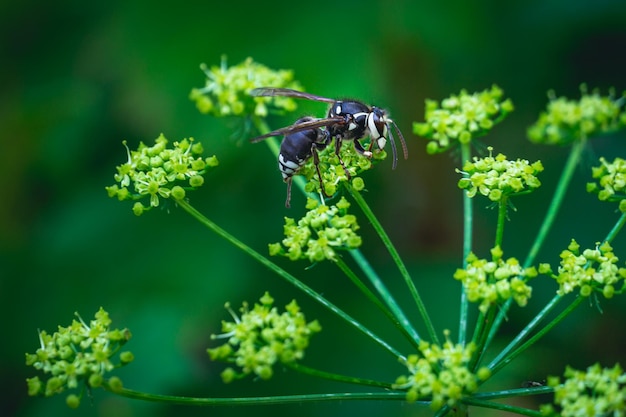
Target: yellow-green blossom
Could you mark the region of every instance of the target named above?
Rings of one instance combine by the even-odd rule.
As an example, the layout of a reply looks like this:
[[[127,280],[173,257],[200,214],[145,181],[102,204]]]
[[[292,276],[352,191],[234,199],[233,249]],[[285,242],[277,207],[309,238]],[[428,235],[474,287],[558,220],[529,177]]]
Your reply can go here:
[[[362,241],[360,236],[355,233],[359,228],[355,215],[348,214],[348,209],[350,205],[343,196],[336,205],[328,206],[319,203],[312,199],[308,199],[307,206],[309,210],[306,215],[297,222],[291,218],[285,218],[284,232],[285,236],[281,243],[269,244],[270,255],[279,255],[288,257],[292,260],[307,259],[313,263],[327,259],[336,260],[336,250],[345,250],[357,248],[361,245]]]
[[[554,402],[556,409],[552,404],[542,405],[541,410],[543,415],[548,416],[576,417],[583,416],[592,416],[621,417],[626,414],[626,375],[620,365],[616,364],[613,368],[603,368],[597,363],[583,371],[577,370],[568,366],[564,374],[565,379],[562,383],[559,377],[548,377],[548,385],[554,388]]]
[[[34,354],[26,354],[26,364],[33,367],[49,377],[44,383],[38,376],[27,379],[28,391],[30,396],[39,395],[50,396],[61,393],[68,389],[75,389],[82,385],[92,388],[102,385],[104,375],[110,372],[115,368],[126,364],[134,360],[131,352],[120,352],[121,347],[130,339],[131,335],[127,329],[110,329],[111,320],[107,312],[101,308],[87,325],[76,313],[79,320],[74,320],[70,326],[66,327],[59,326],[57,331],[50,335],[45,331],[39,331],[40,347]],[[74,408],[78,406],[80,400],[78,396],[71,394],[67,399],[68,405]]]
[[[222,335],[212,335],[212,339],[227,339],[226,343],[215,348],[206,349],[212,360],[218,360],[230,363],[239,368],[239,372],[230,366],[222,372],[222,380],[227,383],[253,373],[263,379],[269,379],[273,374],[273,366],[276,362],[287,363],[302,359],[305,351],[309,344],[309,340],[312,335],[321,331],[321,327],[317,321],[306,322],[305,317],[295,300],[285,306],[285,312],[279,313],[277,308],[273,306],[274,300],[267,292],[251,310],[245,302],[240,310],[242,314],[238,316],[228,305],[226,306],[235,321],[222,321]]]
[[[602,96],[596,89],[589,95],[585,85],[581,85],[581,100],[569,100],[564,97],[556,98],[552,90],[549,94],[550,100],[545,111],[541,113],[538,120],[528,130],[528,137],[533,142],[547,144],[567,144],[575,140],[580,140],[604,133],[618,130],[626,126],[626,115],[623,111],[623,99],[616,100],[612,92],[607,96]]]
[[[142,141],[136,151],[130,151],[126,145],[128,158],[127,162],[117,167],[117,172],[114,176],[116,184],[106,187],[109,196],[118,198],[118,200],[132,200],[137,201],[132,210],[138,215],[151,208],[159,206],[161,198],[180,200],[186,196],[186,191],[200,187],[204,181],[203,176],[209,168],[219,165],[216,156],[201,158],[204,150],[200,143],[195,143],[193,138],[185,139],[168,146],[168,140],[161,134],[155,141],[154,146],[147,146]],[[136,200],[149,199],[148,206]]]
[[[496,202],[502,201],[510,196],[528,193],[539,187],[541,183],[536,175],[544,170],[541,160],[531,164],[528,160],[518,159],[514,161],[507,159],[505,155],[499,154],[494,157],[491,153],[493,148],[489,147],[490,155],[483,158],[474,157],[472,161],[467,161],[461,172],[463,176],[458,183],[459,188],[466,190],[466,194],[471,197],[481,194]]]
[[[598,181],[587,183],[587,191],[597,193],[600,200],[604,201],[619,202],[620,211],[626,212],[626,160],[618,157],[609,163],[603,156],[600,160],[601,165],[597,167],[592,167],[592,177]]]
[[[221,65],[209,68],[204,64],[200,66],[207,76],[205,87],[192,89],[190,97],[195,103],[200,112],[217,116],[246,116],[253,115],[261,117],[267,116],[269,112],[268,106],[270,102],[274,110],[294,111],[297,106],[293,99],[285,97],[272,97],[271,99],[263,97],[253,97],[249,95],[250,90],[260,87],[281,87],[301,90],[300,86],[293,78],[293,72],[289,70],[273,70],[248,58],[240,64],[228,67],[224,56]]]
[[[616,266],[620,259],[613,253],[611,246],[607,241],[593,249],[586,249],[581,253],[578,243],[573,238],[567,249],[560,253],[561,261],[556,275],[550,271],[551,276],[559,283],[558,295],[565,295],[578,288],[582,296],[588,296],[594,291],[601,293],[605,298],[610,298],[614,295],[624,292],[625,288],[626,268]]]
[[[437,410],[446,405],[453,406],[463,397],[471,394],[477,390],[479,382],[488,378],[490,373],[487,368],[482,368],[475,374],[470,371],[468,367],[475,349],[475,345],[471,343],[464,347],[460,344],[453,344],[446,333],[446,342],[441,346],[421,341],[418,348],[419,353],[408,356],[405,364],[410,374],[398,377],[393,388],[407,390],[407,401],[413,401],[425,399],[431,399],[431,409]]]
[[[526,305],[532,293],[532,288],[526,284],[528,280],[538,275],[535,267],[523,268],[516,258],[503,259],[501,249],[497,247],[491,250],[493,260],[480,259],[471,252],[467,259],[467,266],[463,269],[457,269],[453,277],[461,282],[465,289],[469,301],[479,303],[479,309],[485,314],[491,306],[513,298],[521,308]]]
[[[413,130],[415,134],[428,139],[427,152],[431,154],[443,152],[459,143],[466,144],[478,137],[484,135],[490,130],[513,110],[513,103],[508,99],[503,99],[503,91],[495,85],[490,89],[471,94],[464,90],[457,95],[453,95],[439,103],[432,100],[426,100],[425,117],[425,123],[414,123]]]

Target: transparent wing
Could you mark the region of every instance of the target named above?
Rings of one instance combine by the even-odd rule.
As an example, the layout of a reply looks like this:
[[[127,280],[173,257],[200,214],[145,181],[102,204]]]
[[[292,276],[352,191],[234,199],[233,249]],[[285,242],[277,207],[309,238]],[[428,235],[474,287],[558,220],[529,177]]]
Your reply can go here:
[[[250,95],[259,97],[280,96],[298,98],[329,103],[334,103],[336,100],[307,93],[291,89],[285,88],[262,87],[253,89],[249,93]]]

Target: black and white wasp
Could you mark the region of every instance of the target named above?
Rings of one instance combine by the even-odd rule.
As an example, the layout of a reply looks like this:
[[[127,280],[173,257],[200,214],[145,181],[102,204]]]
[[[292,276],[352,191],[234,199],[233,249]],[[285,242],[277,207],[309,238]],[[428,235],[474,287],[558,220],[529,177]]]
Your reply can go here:
[[[287,194],[285,205],[288,209],[290,207],[291,187],[293,176],[302,168],[309,158],[313,157],[319,180],[321,192],[328,197],[325,191],[319,166],[319,157],[317,151],[325,149],[331,141],[331,137],[328,131],[318,127],[308,127],[300,129],[294,129],[290,132],[275,131],[270,134],[251,139],[254,143],[272,136],[280,135],[284,134],[284,138],[281,144],[278,159],[278,164],[284,180],[287,184]],[[307,116],[299,119],[294,123],[293,127],[300,126],[319,120],[312,117]]]
[[[279,156],[279,167],[288,186],[288,194],[286,206],[289,207],[289,198],[291,178],[308,159],[313,155],[320,182],[321,190],[325,194],[318,164],[317,150],[324,148],[335,138],[335,152],[348,177],[350,176],[340,156],[342,141],[352,140],[356,151],[363,156],[371,158],[374,142],[379,149],[383,150],[389,137],[391,143],[393,160],[391,168],[396,169],[398,159],[396,145],[390,126],[395,129],[400,139],[405,160],[408,153],[404,138],[398,127],[386,114],[382,109],[354,100],[336,100],[286,88],[261,87],[251,90],[250,95],[261,97],[281,96],[299,98],[331,104],[326,117],[317,119],[310,117],[305,117],[297,120],[294,124],[251,139],[253,143],[272,136],[284,135]],[[370,143],[367,151],[359,140],[370,136]]]

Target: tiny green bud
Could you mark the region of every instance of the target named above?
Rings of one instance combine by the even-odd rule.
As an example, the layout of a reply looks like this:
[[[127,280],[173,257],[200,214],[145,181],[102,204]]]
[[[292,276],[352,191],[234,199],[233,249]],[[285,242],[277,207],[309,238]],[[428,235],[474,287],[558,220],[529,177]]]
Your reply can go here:
[[[204,181],[204,177],[203,177],[199,175],[195,175],[190,178],[189,183],[191,187],[197,188],[203,185]]]
[[[108,385],[109,389],[113,392],[118,392],[122,390],[123,389],[123,385],[121,379],[118,377],[112,376],[114,377],[109,378],[108,383]]]
[[[365,184],[362,178],[361,177],[357,177],[352,180],[352,186],[356,191],[360,191],[364,189],[365,188]]]
[[[67,406],[73,409],[75,409],[79,407],[80,403],[80,399],[77,395],[73,394],[71,394],[66,397],[66,402]]]
[[[171,191],[171,196],[176,200],[182,200],[185,198],[186,192],[182,187],[178,186],[174,186]]]

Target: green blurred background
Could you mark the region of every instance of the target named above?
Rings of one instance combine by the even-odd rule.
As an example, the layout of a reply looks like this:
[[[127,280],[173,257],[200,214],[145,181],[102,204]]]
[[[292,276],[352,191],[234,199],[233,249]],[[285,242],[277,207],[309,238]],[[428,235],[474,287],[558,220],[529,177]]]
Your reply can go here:
[[[461,260],[461,195],[455,187],[457,159],[446,154],[427,158],[424,141],[411,134],[412,121],[422,121],[424,98],[441,99],[464,88],[471,92],[498,84],[516,105],[516,111],[485,140],[500,153],[544,162],[543,189],[517,201],[506,227],[505,255],[523,258],[541,220],[568,149],[528,145],[524,132],[545,107],[547,90],[578,99],[580,86],[626,89],[626,4],[623,0],[477,1],[346,0],[305,2],[147,2],[4,2],[0,7],[0,103],[2,199],[0,206],[0,300],[3,323],[0,416],[101,416],[240,415],[251,412],[276,416],[393,415],[425,415],[424,409],[396,402],[315,404],[246,408],[183,408],[129,401],[98,390],[75,411],[68,410],[62,398],[26,398],[25,379],[34,373],[24,365],[24,354],[38,347],[37,329],[52,330],[71,321],[76,310],[88,319],[101,305],[110,312],[115,326],[131,328],[135,362],[119,373],[127,387],[149,392],[201,396],[262,395],[349,390],[353,388],[281,372],[270,382],[247,381],[223,387],[218,375],[222,368],[209,362],[205,351],[225,314],[223,302],[255,301],[267,288],[282,306],[296,296],[310,319],[319,318],[326,331],[314,339],[306,361],[327,370],[391,380],[403,369],[390,357],[249,258],[210,233],[173,206],[136,218],[129,205],[107,198],[104,187],[112,183],[115,166],[125,161],[124,138],[134,147],[141,140],[150,142],[162,132],[171,140],[193,136],[220,159],[220,167],[209,174],[206,185],[190,197],[194,206],[258,251],[266,254],[266,244],[281,239],[283,216],[300,216],[304,198],[295,192],[290,212],[283,207],[285,188],[267,147],[234,137],[239,121],[202,116],[188,99],[189,90],[205,83],[198,64],[218,65],[223,53],[233,65],[249,56],[272,68],[291,68],[308,91],[331,97],[356,97],[389,109],[409,142],[409,161],[400,160],[394,172],[386,162],[367,175],[367,198],[411,268],[438,328],[456,329],[458,289],[450,276]],[[584,368],[600,358],[606,366],[625,359],[624,302],[619,298],[603,303],[604,315],[584,302],[579,311],[494,381],[490,388],[519,387],[523,380],[542,380],[548,374],[560,374],[567,363]],[[539,258],[557,264],[559,251],[574,237],[587,247],[603,237],[617,218],[614,208],[583,193],[595,155],[623,156],[626,151],[622,135],[594,141],[566,199],[565,210]],[[323,264],[306,271],[304,263],[292,264],[279,259],[278,263],[402,348],[406,348],[332,267]],[[365,254],[403,298],[405,292],[385,252],[362,219]],[[555,284],[538,285],[528,309],[511,313],[504,330],[513,333],[554,293]],[[484,254],[493,239],[495,212],[478,201],[475,248]],[[318,103],[302,103],[298,112],[322,115],[326,108]],[[616,254],[626,259],[625,238],[615,240]],[[275,119],[272,127],[281,127],[291,120]],[[405,303],[409,315],[417,313]]]

